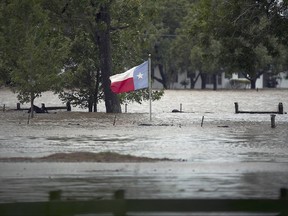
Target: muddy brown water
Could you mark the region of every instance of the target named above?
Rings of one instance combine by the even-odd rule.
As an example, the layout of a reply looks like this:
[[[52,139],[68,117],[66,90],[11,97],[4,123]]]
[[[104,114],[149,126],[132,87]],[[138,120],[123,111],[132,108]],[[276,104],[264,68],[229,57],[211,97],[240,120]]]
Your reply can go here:
[[[28,122],[28,114],[24,111],[10,111],[16,107],[17,99],[15,95],[6,89],[0,89],[0,109],[5,104],[6,112],[0,111],[0,158],[19,157],[43,157],[57,153],[88,152],[96,153],[103,152],[113,152],[141,157],[158,158],[166,158],[178,161],[139,163],[108,163],[86,162],[44,162],[38,163],[16,162],[0,162],[0,202],[48,200],[48,191],[59,189],[63,191],[64,199],[73,199],[110,198],[116,189],[126,189],[126,198],[250,198],[278,198],[280,187],[288,187],[288,114],[276,115],[276,128],[271,128],[269,114],[234,114],[234,102],[238,102],[240,110],[276,111],[278,103],[282,102],[286,112],[288,104],[288,90],[269,90],[253,91],[247,90],[225,91],[166,91],[162,100],[152,103],[152,122],[149,121],[149,103],[137,104],[128,104],[128,113],[116,114],[105,114],[103,104],[98,105],[100,113],[86,113],[81,109],[72,107],[72,112],[53,111],[48,114],[36,114],[36,117]],[[48,106],[59,106],[62,102],[49,91],[36,101],[37,106],[43,102]],[[172,109],[180,109],[180,103],[184,113],[172,113]],[[204,120],[201,128],[203,116]]]

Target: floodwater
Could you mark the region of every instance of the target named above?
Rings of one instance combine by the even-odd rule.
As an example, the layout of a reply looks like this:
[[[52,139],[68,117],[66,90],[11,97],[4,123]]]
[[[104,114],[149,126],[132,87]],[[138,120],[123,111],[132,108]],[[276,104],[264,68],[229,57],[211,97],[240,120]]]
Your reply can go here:
[[[240,111],[277,111],[279,102],[283,103],[284,111],[287,112],[288,100],[288,90],[243,90],[199,91],[195,90],[167,91],[162,99],[152,103],[152,121],[149,120],[149,103],[127,105],[127,113],[117,114],[105,114],[104,104],[100,104],[98,108],[100,113],[88,113],[81,109],[72,107],[72,112],[53,111],[48,114],[36,114],[36,117],[28,122],[28,114],[24,111],[8,111],[16,108],[17,99],[15,95],[3,88],[0,92],[0,157],[39,157],[61,152],[99,152],[108,151],[146,157],[175,159],[177,162],[135,163],[31,163],[0,163],[0,202],[48,200],[48,191],[62,189],[64,198],[73,199],[110,198],[116,189],[126,189],[126,198],[256,198],[278,198],[280,187],[288,187],[288,114],[276,115],[276,128],[271,128],[271,114],[235,114],[234,102],[238,102]],[[61,102],[54,94],[47,92],[34,103],[39,106],[44,103],[48,106],[62,106]],[[183,113],[172,113],[172,109],[180,109],[180,105]],[[1,111],[5,103],[6,112]],[[122,111],[126,110],[123,104]]]

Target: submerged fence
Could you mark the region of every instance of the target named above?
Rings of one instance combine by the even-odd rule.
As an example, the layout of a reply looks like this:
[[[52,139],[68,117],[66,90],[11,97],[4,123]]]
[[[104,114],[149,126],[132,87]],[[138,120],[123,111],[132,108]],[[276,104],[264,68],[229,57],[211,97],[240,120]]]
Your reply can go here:
[[[258,114],[284,114],[283,105],[284,104],[280,102],[278,105],[278,110],[276,111],[239,111],[239,106],[238,102],[236,102],[234,103],[235,107],[235,112],[236,114],[243,113]]]
[[[124,190],[115,191],[114,198],[116,199],[106,200],[76,201],[61,201],[61,191],[54,191],[50,192],[50,201],[46,202],[7,203],[0,204],[0,216],[38,216],[42,215],[49,216],[70,216],[80,214],[94,214],[109,213],[115,216],[124,216],[131,212],[138,213],[182,213],[193,212],[218,213],[222,212],[229,213],[238,213],[242,212],[253,213],[275,213],[275,215],[288,216],[288,200],[287,189],[281,189],[279,199],[124,199]]]

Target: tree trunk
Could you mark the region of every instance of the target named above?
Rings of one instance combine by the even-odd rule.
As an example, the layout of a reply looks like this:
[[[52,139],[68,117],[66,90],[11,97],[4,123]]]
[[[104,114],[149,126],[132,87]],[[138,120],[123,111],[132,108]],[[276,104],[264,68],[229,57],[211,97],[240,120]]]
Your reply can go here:
[[[190,89],[194,89],[195,87],[195,83],[196,83],[193,77],[190,77]]]
[[[97,70],[96,75],[95,91],[94,94],[94,112],[97,112],[98,98],[99,91],[100,77],[100,70]]]
[[[96,103],[97,99],[95,99],[95,102],[93,106],[93,112],[97,112],[97,101]]]
[[[256,79],[252,79],[250,80],[251,88],[252,89],[256,89]]]
[[[30,97],[30,102],[31,108],[30,117],[33,118],[34,118],[34,103],[35,97],[33,92],[31,92]]]
[[[161,78],[159,78],[153,75],[153,79],[157,81],[162,84],[164,89],[167,89],[167,81],[166,76],[163,69],[163,65],[162,64],[158,64],[158,66]]]
[[[217,90],[217,74],[215,73],[213,73],[213,90]]]
[[[97,40],[97,44],[99,48],[100,58],[100,67],[102,75],[102,81],[105,101],[106,111],[108,113],[120,113],[121,109],[120,102],[117,96],[111,91],[110,86],[110,79],[109,79],[112,74],[112,62],[110,34],[110,27],[111,21],[110,16],[109,5],[107,4],[102,6],[101,6],[100,10],[98,14],[96,14],[96,22],[100,28],[96,29]]]
[[[201,73],[200,77],[201,75],[201,89],[206,89],[206,84],[207,74],[205,73]]]
[[[89,98],[88,105],[88,112],[92,112],[93,103],[91,99],[92,98]]]
[[[161,82],[163,85],[164,89],[167,89],[167,81],[166,76],[164,72],[163,65],[162,64],[158,64],[160,74],[162,78],[162,82]]]
[[[192,75],[192,73],[187,73],[191,75],[189,75],[190,81],[190,89],[194,89],[195,87],[195,85],[201,74],[200,72],[199,72],[194,80],[195,75]]]

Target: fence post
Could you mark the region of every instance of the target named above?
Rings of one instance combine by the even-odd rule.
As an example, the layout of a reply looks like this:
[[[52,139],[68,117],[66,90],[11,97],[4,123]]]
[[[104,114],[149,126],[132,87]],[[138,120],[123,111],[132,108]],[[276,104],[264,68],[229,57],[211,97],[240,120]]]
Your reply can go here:
[[[115,191],[114,195],[115,203],[113,211],[113,215],[116,216],[126,216],[126,209],[125,194],[125,190],[118,190],[116,191]]]
[[[235,104],[235,113],[239,113],[239,107],[238,102],[233,103]]]
[[[278,106],[278,113],[280,114],[284,114],[283,108],[283,104],[281,103],[279,103]]]
[[[67,111],[71,111],[71,105],[69,101],[66,103]]]
[[[204,116],[202,116],[201,127],[203,127],[204,120]]]
[[[284,188],[281,188],[280,191],[280,199],[288,200],[288,189]]]
[[[54,191],[50,191],[49,194],[49,201],[56,201],[54,200],[60,201],[61,199],[61,195],[62,191],[60,190],[56,190]]]
[[[58,202],[56,201],[61,201],[62,190],[55,190],[53,191],[49,191],[49,199],[48,206],[46,214],[48,216],[64,216],[63,210],[60,205],[57,205]],[[55,201],[57,202],[54,202]]]
[[[275,114],[271,114],[271,128],[275,128],[276,126],[275,121],[275,117],[276,115]]]
[[[280,195],[279,199],[281,200],[285,200],[285,202],[288,201],[288,189],[286,188],[280,188]],[[288,212],[287,207],[284,211],[279,214],[279,216],[288,216]]]

